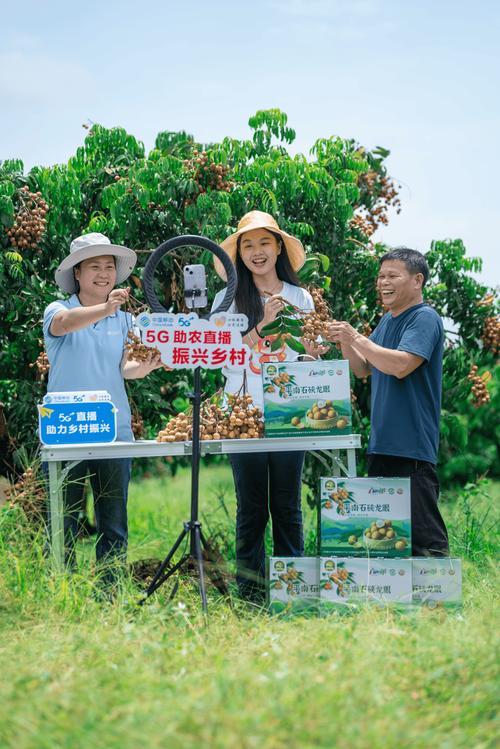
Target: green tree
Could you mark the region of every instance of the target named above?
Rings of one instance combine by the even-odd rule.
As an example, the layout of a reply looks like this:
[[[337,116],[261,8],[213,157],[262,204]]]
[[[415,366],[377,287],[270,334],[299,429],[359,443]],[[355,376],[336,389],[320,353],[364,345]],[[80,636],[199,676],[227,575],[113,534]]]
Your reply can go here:
[[[346,319],[365,334],[374,328],[383,312],[377,299],[374,282],[379,258],[386,248],[371,241],[377,226],[387,223],[390,209],[400,210],[397,187],[386,171],[387,150],[379,147],[371,153],[352,140],[335,137],[317,139],[309,155],[288,153],[295,136],[285,114],[276,109],[257,112],[249,121],[252,137],[247,140],[223,139],[220,143],[202,144],[186,132],[160,132],[151,153],[146,154],[143,144],[121,128],[92,127],[81,146],[65,165],[43,168],[36,167],[26,174],[21,161],[0,162],[0,278],[3,314],[0,323],[0,399],[4,404],[14,448],[37,449],[34,402],[42,396],[45,386],[34,363],[41,350],[41,318],[46,304],[61,296],[54,282],[54,271],[67,252],[72,238],[86,231],[99,231],[139,252],[139,264],[131,280],[137,304],[144,303],[140,272],[150,252],[168,237],[189,233],[200,234],[219,242],[231,232],[244,212],[257,208],[272,213],[283,228],[303,240],[309,256],[302,273],[303,281],[323,287],[334,319]],[[467,258],[462,241],[435,241],[427,255],[432,273],[426,296],[439,313],[450,320],[454,330],[446,347],[443,413],[442,474],[447,480],[463,479],[465,456],[480,453],[482,460],[468,461],[472,474],[493,471],[498,464],[493,431],[493,402],[473,410],[468,375],[473,362],[480,366],[480,373],[494,369],[498,326],[494,295],[470,275],[481,268],[481,260]],[[169,415],[185,407],[189,377],[156,372],[146,380],[128,385],[135,409],[142,414],[148,437],[153,437]],[[181,305],[179,269],[194,257],[187,248],[165,259],[158,289],[167,307]],[[23,211],[25,188],[48,204],[41,238],[29,243],[32,215]],[[358,380],[353,383],[355,428],[366,439],[369,423],[368,384]],[[204,387],[208,395],[221,383],[220,373],[206,373]],[[26,246],[19,246],[12,234],[21,224]],[[212,295],[222,285],[213,272],[208,277]],[[311,462],[306,473],[311,487],[316,483],[316,469]],[[481,340],[485,326],[489,326],[485,346]],[[495,378],[488,387],[498,394]],[[200,261],[210,263],[212,258],[204,255]]]

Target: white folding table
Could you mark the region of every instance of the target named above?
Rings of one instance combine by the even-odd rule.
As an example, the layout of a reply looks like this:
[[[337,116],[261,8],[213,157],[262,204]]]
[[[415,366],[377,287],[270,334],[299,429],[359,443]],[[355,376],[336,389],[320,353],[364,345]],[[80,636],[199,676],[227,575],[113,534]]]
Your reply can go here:
[[[108,444],[46,446],[41,449],[41,460],[48,463],[49,479],[51,553],[54,565],[57,570],[62,570],[64,562],[63,524],[63,485],[69,470],[83,460],[176,456],[186,456],[192,454],[192,441],[181,442],[161,443],[151,440],[140,440],[133,442],[116,442]],[[337,436],[321,436],[251,439],[233,439],[213,441],[209,440],[201,442],[201,455],[241,453],[304,451],[312,452],[322,463],[328,475],[337,476],[343,474],[350,477],[356,477],[356,449],[360,447],[360,435],[341,435]],[[344,450],[346,454],[346,461],[341,460],[341,454]]]

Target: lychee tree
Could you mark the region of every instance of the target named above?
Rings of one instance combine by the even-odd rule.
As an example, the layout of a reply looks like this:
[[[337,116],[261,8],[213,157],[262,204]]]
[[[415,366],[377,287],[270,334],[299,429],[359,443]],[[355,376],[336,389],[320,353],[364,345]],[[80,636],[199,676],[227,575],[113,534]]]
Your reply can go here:
[[[301,238],[309,256],[301,273],[303,282],[320,287],[334,319],[346,319],[365,334],[374,328],[383,312],[376,297],[375,282],[379,257],[387,248],[373,241],[377,228],[388,221],[391,210],[401,210],[397,187],[384,166],[389,152],[381,147],[369,152],[354,141],[333,136],[317,140],[309,154],[290,155],[288,148],[296,136],[283,111],[266,109],[250,117],[251,139],[238,140],[227,137],[218,143],[202,144],[186,132],[160,132],[151,152],[146,153],[143,144],[121,128],[92,127],[74,156],[64,165],[37,167],[26,173],[20,160],[0,162],[0,278],[3,312],[0,322],[0,401],[4,404],[11,440],[10,463],[21,447],[33,453],[37,447],[34,403],[45,390],[46,361],[41,355],[41,318],[46,304],[61,296],[54,282],[54,271],[67,252],[72,238],[86,231],[102,231],[113,241],[137,249],[140,261],[130,281],[135,306],[144,303],[140,273],[150,252],[163,241],[178,234],[200,234],[219,242],[233,231],[242,214],[255,208],[271,212],[285,230]],[[481,268],[481,260],[467,257],[461,240],[434,241],[427,255],[432,273],[425,297],[451,323],[444,360],[441,474],[448,481],[473,477],[497,467],[494,412],[499,390],[495,362],[500,336],[495,294],[471,276]],[[151,438],[165,425],[166,417],[186,408],[190,374],[155,372],[145,380],[128,383],[136,425]],[[181,269],[187,261],[211,263],[210,256],[194,256],[187,248],[166,258],[158,290],[166,306],[176,309],[182,305]],[[353,380],[354,427],[366,440],[369,424],[369,384]],[[210,396],[221,384],[220,373],[206,372],[203,390]],[[222,285],[215,273],[207,273],[211,297]],[[317,469],[310,461],[305,476],[315,489]]]

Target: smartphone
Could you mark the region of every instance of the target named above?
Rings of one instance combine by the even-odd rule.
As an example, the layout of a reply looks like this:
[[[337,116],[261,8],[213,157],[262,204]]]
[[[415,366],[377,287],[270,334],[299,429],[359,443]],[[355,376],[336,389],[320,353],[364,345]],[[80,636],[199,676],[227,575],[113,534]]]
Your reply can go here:
[[[184,280],[184,294],[186,306],[190,309],[207,307],[208,301],[205,266],[202,264],[195,264],[193,265],[186,265],[183,270]]]

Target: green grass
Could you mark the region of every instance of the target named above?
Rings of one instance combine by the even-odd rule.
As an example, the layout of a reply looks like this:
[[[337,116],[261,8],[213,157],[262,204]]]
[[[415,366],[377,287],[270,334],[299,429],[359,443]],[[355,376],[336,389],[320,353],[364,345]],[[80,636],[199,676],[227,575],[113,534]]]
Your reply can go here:
[[[497,703],[498,591],[494,561],[493,513],[483,516],[500,498],[499,485],[485,484],[457,496],[445,495],[443,504],[455,553],[468,554],[464,564],[464,606],[461,614],[448,615],[420,612],[411,616],[399,616],[390,611],[366,609],[353,616],[333,616],[327,620],[278,620],[233,601],[232,606],[210,589],[210,622],[206,627],[201,615],[197,591],[187,580],[173,603],[167,603],[164,588],[142,609],[132,604],[133,586],[112,606],[95,601],[90,546],[85,543],[80,574],[55,578],[46,569],[39,541],[27,543],[13,511],[0,511],[0,748],[115,749],[181,747],[293,749],[381,749],[408,747],[412,749],[484,749],[495,746],[494,718]],[[149,479],[132,486],[130,502],[130,559],[164,555],[189,514],[189,476],[184,469],[173,478]],[[207,532],[218,535],[232,564],[234,496],[228,467],[219,464],[203,470],[201,506]],[[314,513],[305,511],[309,545],[312,550],[315,524]]]

